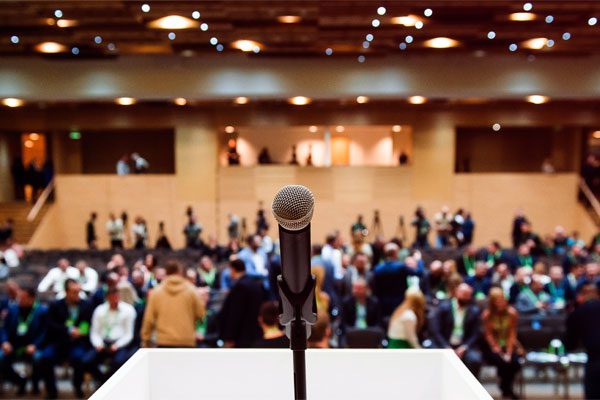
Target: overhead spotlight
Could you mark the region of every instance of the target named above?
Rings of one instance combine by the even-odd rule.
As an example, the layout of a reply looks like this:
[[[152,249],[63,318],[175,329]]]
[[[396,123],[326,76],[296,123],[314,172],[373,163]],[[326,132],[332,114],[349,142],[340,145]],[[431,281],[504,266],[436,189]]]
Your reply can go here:
[[[509,51],[514,52],[518,49],[518,48],[517,44],[513,43],[512,42],[509,46]]]
[[[55,25],[56,22],[54,18],[47,18],[46,20],[46,24],[51,26]]]
[[[300,22],[302,18],[300,16],[296,15],[282,15],[277,17],[278,22],[282,23],[291,24]]]
[[[414,39],[413,36],[409,35],[408,34],[405,38],[405,42],[408,44],[412,43]]]
[[[600,139],[600,130],[595,130],[597,131],[594,131],[592,135],[594,139]]]
[[[563,32],[562,39],[566,41],[571,39],[571,34],[569,32],[565,32],[564,34]]]
[[[433,13],[433,10],[429,8],[428,8],[424,10],[424,15],[427,17],[431,17]]]
[[[369,100],[370,99],[366,96],[359,96],[356,98],[356,102],[359,104],[364,104],[368,102]]]
[[[545,17],[545,22],[549,24],[553,22],[554,21],[554,17],[551,15],[549,15]]]
[[[393,24],[402,25],[406,27],[414,27],[417,23],[418,22],[422,22],[420,17],[415,15],[410,14],[412,15],[400,16],[391,18],[391,23]]]
[[[34,49],[39,52],[43,53],[47,53],[49,54],[65,52],[69,50],[68,47],[62,44],[55,42],[44,42],[35,46]]]
[[[248,97],[241,96],[236,98],[235,97],[234,103],[240,105],[244,105],[248,103],[249,101]]]
[[[423,96],[418,96],[412,96],[408,98],[408,102],[411,104],[420,105],[418,104],[423,104],[427,102],[427,98]]]
[[[30,148],[34,147],[34,142],[30,140],[26,140],[24,143],[24,145],[26,148]]]
[[[497,132],[500,131],[501,127],[502,126],[498,123],[494,123],[492,126],[493,131]]]
[[[392,127],[392,131],[396,133],[400,132],[402,129],[403,128],[399,125],[395,125]]]
[[[184,106],[188,103],[187,99],[180,97],[174,99],[174,103],[179,106]]]
[[[369,41],[370,42],[374,40],[374,36],[370,33],[365,36],[366,41]]]
[[[256,52],[255,49],[257,49],[261,50],[264,46],[262,44],[256,41],[250,40],[238,40],[231,43],[231,47],[238,49],[244,52],[252,52],[252,51]]]
[[[325,54],[328,56],[332,55],[333,54],[333,50],[332,48],[328,48],[325,50]]]
[[[380,26],[380,20],[378,19],[373,19],[371,23],[373,27],[377,28],[378,27]]]
[[[377,8],[377,14],[381,16],[385,15],[387,10],[386,9],[385,7],[381,6]]]
[[[37,141],[39,139],[40,135],[37,133],[31,133],[28,135],[30,140],[35,141]]]
[[[200,25],[200,29],[203,31],[207,31],[208,29],[209,28],[207,23],[203,23]]]
[[[536,19],[537,15],[533,13],[525,12],[518,12],[514,13],[511,13],[508,18],[512,21],[522,21],[520,22],[527,21],[532,21]]]
[[[339,126],[336,126],[335,131],[339,133],[343,133],[345,131],[345,127],[341,125],[337,125]]]
[[[440,49],[447,48],[456,47],[461,43],[456,40],[450,38],[444,37],[438,37],[431,39],[424,42],[423,45],[427,47]]]
[[[229,134],[231,134],[235,132],[235,128],[232,126],[226,126],[225,128],[225,132]]]
[[[309,128],[309,132],[314,133],[316,133],[318,131],[318,127],[313,125],[314,126],[310,126]]]
[[[1,100],[2,105],[12,108],[20,107],[24,105],[25,101],[21,99],[17,98],[5,98]]]
[[[54,16],[57,18],[62,18],[63,14],[63,12],[59,9],[57,9],[56,11],[55,9]]]
[[[549,101],[549,97],[548,96],[538,95],[531,95],[526,97],[526,100],[531,103],[536,104],[543,104],[548,102]]]
[[[129,97],[122,97],[115,99],[115,103],[120,105],[127,106],[133,105],[136,104],[137,100],[135,98]]]
[[[366,61],[366,57],[363,55],[359,55],[357,58],[358,62],[360,63],[364,63]]]
[[[201,15],[199,11],[193,11],[192,14],[192,18],[197,20],[198,19],[199,19]]]
[[[144,4],[141,6],[141,10],[145,13],[149,12],[150,10],[150,5],[148,4]]]
[[[493,31],[489,31],[487,34],[487,38],[491,40],[495,38],[496,37],[496,33]]]
[[[162,29],[175,30],[196,28],[200,25],[197,21],[189,18],[178,15],[171,15],[164,17],[151,21],[147,24],[149,28]]]
[[[534,6],[530,3],[528,2],[523,5],[523,10],[526,11],[531,11],[533,7]]]
[[[16,44],[18,44],[20,42],[20,38],[16,35],[12,35],[10,39],[11,43]]]
[[[77,20],[69,19],[60,19],[56,21],[56,25],[61,28],[65,28],[77,26],[78,25],[78,21]]]
[[[313,100],[309,98],[304,96],[296,96],[288,99],[288,103],[292,104],[293,105],[307,105],[311,103],[312,101]]]
[[[539,50],[543,48],[547,45],[549,39],[545,38],[534,38],[528,40],[521,43],[522,46],[526,48],[531,49]]]
[[[169,32],[169,34],[167,35],[170,40],[175,40],[176,38],[176,34],[173,32]]]
[[[94,37],[94,42],[97,44],[101,44],[103,40],[101,36],[100,37],[99,35]]]
[[[415,24],[415,28],[418,29],[422,29],[424,25],[425,24],[421,21],[417,21]]]
[[[592,17],[588,19],[588,25],[592,26],[596,25],[598,21],[596,17]]]

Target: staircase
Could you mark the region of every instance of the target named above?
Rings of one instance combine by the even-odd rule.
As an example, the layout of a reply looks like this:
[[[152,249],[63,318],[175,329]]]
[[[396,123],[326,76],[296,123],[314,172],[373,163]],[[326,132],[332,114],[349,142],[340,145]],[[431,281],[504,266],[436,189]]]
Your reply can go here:
[[[23,244],[27,244],[33,235],[37,227],[47,211],[50,205],[46,203],[43,205],[34,221],[30,222],[27,221],[27,216],[33,206],[25,201],[19,202],[8,202],[0,203],[0,223],[4,223],[7,218],[12,218],[14,221],[14,238],[17,243]]]

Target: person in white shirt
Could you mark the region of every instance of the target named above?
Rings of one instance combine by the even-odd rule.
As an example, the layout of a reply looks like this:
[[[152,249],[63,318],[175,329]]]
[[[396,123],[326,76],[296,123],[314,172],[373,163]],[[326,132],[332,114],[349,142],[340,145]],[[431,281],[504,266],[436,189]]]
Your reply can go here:
[[[92,318],[90,332],[90,341],[96,352],[96,356],[92,368],[94,376],[102,383],[106,381],[120,366],[124,364],[133,353],[130,345],[134,337],[134,332],[136,313],[134,307],[121,301],[118,288],[110,288],[107,293],[106,301],[95,309]],[[108,359],[110,359],[110,367],[108,374],[104,374],[96,367]]]
[[[109,235],[111,245],[111,249],[123,249],[124,227],[122,219],[116,218],[112,212],[109,216],[109,220],[106,225],[107,230]]]
[[[134,172],[137,174],[143,173],[147,172],[149,168],[149,164],[147,160],[146,160],[137,153],[132,153],[131,158],[133,160],[134,164]]]
[[[132,237],[135,249],[145,249],[147,245],[147,241],[148,235],[147,226],[145,221],[141,216],[136,217],[133,225],[131,229]]]
[[[344,276],[344,269],[342,263],[342,257],[343,253],[341,249],[342,247],[342,241],[341,237],[338,232],[327,236],[326,240],[326,244],[322,247],[321,255],[322,259],[329,262],[333,265],[334,269],[334,276],[336,280],[341,280]]]
[[[98,284],[98,274],[95,269],[89,266],[85,260],[81,260],[76,263],[75,267],[79,272],[79,278],[78,280],[81,285],[81,289],[88,295],[93,294],[97,288]]]
[[[79,271],[75,268],[69,265],[69,261],[65,258],[60,258],[57,263],[57,267],[50,269],[46,275],[38,285],[38,292],[42,293],[51,291],[55,293],[57,299],[61,299],[65,296],[64,283],[68,278],[78,280],[79,276]]]
[[[423,293],[418,289],[413,287],[406,291],[405,299],[402,304],[398,306],[391,316],[388,328],[389,348],[411,348],[416,349],[421,348],[418,335],[425,321],[425,299]]]

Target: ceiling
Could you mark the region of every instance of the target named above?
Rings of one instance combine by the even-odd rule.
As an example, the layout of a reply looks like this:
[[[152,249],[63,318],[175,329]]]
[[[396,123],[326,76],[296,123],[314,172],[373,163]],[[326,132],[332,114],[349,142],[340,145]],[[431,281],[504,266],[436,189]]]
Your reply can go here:
[[[240,52],[230,46],[238,39],[251,39],[263,45],[259,53],[249,52],[248,57],[327,57],[326,48],[332,57],[381,57],[399,53],[422,55],[444,52],[467,52],[482,56],[489,54],[580,57],[600,53],[600,22],[592,26],[588,22],[591,17],[600,18],[600,1],[531,1],[536,20],[524,22],[508,20],[509,14],[524,11],[524,1],[488,0],[407,1],[363,0],[316,1],[312,0],[266,1],[253,0],[241,1],[86,1],[1,1],[0,6],[0,57],[13,56],[50,57],[62,59],[109,58],[133,54],[160,54],[196,57],[208,54],[217,54],[217,47],[224,53]],[[191,29],[175,30],[154,29],[147,26],[148,22],[169,15],[179,15],[190,18],[197,26]],[[458,47],[447,49],[426,48],[423,42],[436,37],[448,37],[459,41]],[[41,54],[33,47],[46,40],[67,46],[64,51],[54,54]],[[421,29],[391,23],[392,17],[415,15],[424,23]],[[523,42],[533,38],[553,39],[555,45],[536,50],[524,48]],[[300,22],[288,24],[279,22],[277,16],[293,15],[301,17]],[[57,24],[58,19],[74,20],[77,26],[60,28]],[[379,15],[377,9],[385,6],[385,15]],[[365,44],[368,33],[373,34],[373,40]],[[143,3],[150,5],[148,13],[142,10]],[[375,17],[381,22],[377,28],[372,25]],[[510,44],[517,44],[517,51],[509,51]],[[201,13],[198,19],[191,19],[194,11]],[[431,9],[432,16],[424,16],[425,9]],[[55,16],[56,10],[62,11],[62,19]],[[496,33],[493,39],[487,38],[490,31]],[[565,32],[571,36],[567,41],[562,38]],[[175,34],[174,40],[168,37],[171,32]],[[408,34],[414,39],[407,44]],[[546,21],[548,16],[552,17],[551,24]],[[402,42],[406,48],[400,49]]]

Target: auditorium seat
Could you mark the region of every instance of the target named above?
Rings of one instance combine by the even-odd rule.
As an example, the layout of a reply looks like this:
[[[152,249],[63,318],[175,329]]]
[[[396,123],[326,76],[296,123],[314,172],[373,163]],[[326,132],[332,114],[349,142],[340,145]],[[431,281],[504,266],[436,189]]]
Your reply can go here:
[[[370,349],[383,347],[382,342],[385,337],[383,330],[379,328],[369,328],[361,329],[351,328],[346,331],[345,340],[346,338],[346,346],[349,348],[361,348],[365,349],[370,348]]]

